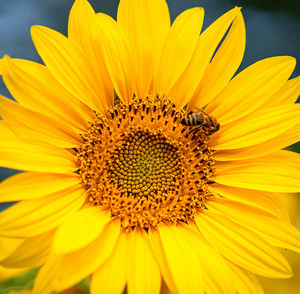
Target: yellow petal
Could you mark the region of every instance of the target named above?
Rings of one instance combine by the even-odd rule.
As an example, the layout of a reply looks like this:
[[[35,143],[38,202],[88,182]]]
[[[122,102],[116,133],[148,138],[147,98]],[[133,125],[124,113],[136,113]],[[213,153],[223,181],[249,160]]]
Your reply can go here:
[[[50,251],[53,234],[53,232],[48,232],[41,235],[26,239],[13,253],[2,261],[1,260],[1,265],[9,268],[36,267],[44,264],[47,258]]]
[[[0,202],[11,202],[28,199],[38,198],[51,193],[57,192],[64,189],[74,186],[79,185],[80,181],[77,174],[69,175],[36,173],[30,172],[20,173],[12,176],[1,182],[0,189]]]
[[[163,277],[162,291],[164,294],[163,289],[164,286],[169,289],[170,289],[171,293],[177,293],[175,283],[166,258],[159,235],[159,231],[151,229],[148,233],[149,237],[150,246],[151,246],[153,254],[154,254],[159,265],[160,271]],[[164,282],[165,282],[166,285],[164,285]],[[170,294],[169,292],[166,293]]]
[[[275,163],[278,164],[284,163],[285,166],[293,167],[294,168],[299,169],[300,165],[300,156],[298,153],[286,150],[278,150],[276,151],[271,153],[264,156],[253,158],[246,159],[242,160],[228,161],[216,161],[216,166],[219,171],[220,175],[224,169],[225,170],[240,167],[251,165],[255,166],[255,164],[262,164],[260,163],[266,164],[270,163],[271,164]]]
[[[259,208],[277,217],[285,218],[287,216],[282,213],[282,206],[280,200],[273,194],[269,192],[260,191],[256,191],[227,186],[221,185],[216,183],[212,187],[215,192],[226,199],[233,200],[238,202],[244,204]]]
[[[128,257],[129,253],[132,252],[132,247],[131,249],[127,233],[121,233],[115,249],[113,251],[110,257],[106,261],[100,268],[96,270],[91,279],[90,289],[92,294],[103,293],[116,294],[123,293],[126,283],[127,279]]]
[[[33,288],[32,293],[35,294],[53,294],[54,290],[52,285],[51,284],[52,281],[56,274],[57,268],[59,267],[59,263],[61,259],[61,256],[58,256],[52,253],[51,252],[44,266],[42,266],[37,275],[35,279]]]
[[[22,126],[26,127],[28,130],[32,131],[32,138],[34,138],[38,135],[39,140],[46,142],[50,142],[54,145],[59,147],[70,148],[75,146],[79,144],[81,139],[79,135],[70,127],[65,124],[63,124],[55,119],[42,115],[36,112],[30,110],[22,106],[21,105],[3,97],[0,97],[1,116],[4,120],[16,122]],[[19,137],[22,137],[22,132],[18,132],[17,128],[13,129]]]
[[[215,178],[216,182],[224,185],[242,188],[283,193],[293,193],[300,192],[300,176],[299,169],[284,163],[259,160],[257,162],[241,163],[237,161],[231,163],[228,168],[219,169]]]
[[[20,59],[12,59],[7,56],[4,57],[3,79],[12,96],[23,106],[34,111],[56,119],[61,121],[62,124],[67,123],[80,130],[85,130],[91,118],[91,111],[88,107],[67,91],[56,81],[45,66],[34,62]]]
[[[296,63],[294,58],[285,56],[279,56],[266,59],[260,61],[245,69],[235,77],[233,79],[219,95],[208,104],[206,111],[218,119],[219,122],[224,125],[245,116],[257,109],[267,101],[270,99],[271,95],[283,86],[293,71]]]
[[[160,272],[151,250],[147,234],[144,230],[136,229],[129,235],[130,241],[130,256],[128,274],[128,292],[132,294],[136,294],[140,293],[151,294],[160,293],[161,279]]]
[[[223,199],[215,199],[217,200],[211,201],[207,204],[208,208],[212,207],[221,213],[227,216],[234,221],[245,226],[250,229],[260,234],[264,239],[268,240],[271,244],[275,246],[289,249],[300,253],[300,231],[289,223],[281,221],[274,217],[267,214],[262,210],[258,208],[236,202],[231,200]]]
[[[16,138],[16,136],[14,132],[5,124],[3,120],[1,121],[0,122],[0,132],[3,139],[10,138]]]
[[[91,67],[86,61],[84,54],[80,49],[76,43],[69,40],[64,36],[57,32],[48,28],[40,26],[32,26],[31,31],[31,35],[36,48],[48,69],[64,88],[71,92],[77,98],[88,105],[95,110],[99,110],[103,114],[105,110],[105,100],[98,99],[101,97],[101,93]]]
[[[184,228],[188,233],[184,234],[184,237],[192,249],[197,255],[197,257],[201,265],[203,278],[205,287],[205,293],[232,293],[232,286],[230,282],[229,268],[225,262],[223,257],[210,245],[205,241],[202,235],[196,234],[197,230],[195,224],[190,224],[188,225],[182,224],[182,228]]]
[[[93,9],[87,0],[76,0],[73,5],[69,15],[68,34],[68,38],[81,46],[85,53],[85,59],[89,61],[97,80],[98,85],[98,90],[101,95],[99,98],[104,100],[103,103],[106,107],[111,107],[114,103],[114,92],[112,82],[105,64],[105,61],[102,49],[99,47],[96,23],[96,15]]]
[[[263,106],[267,106],[278,105],[282,104],[295,103],[297,100],[299,96],[300,92],[300,77],[296,77],[298,78],[291,79],[286,82],[269,100],[267,104]]]
[[[196,47],[203,22],[204,14],[204,9],[197,7],[185,11],[178,16],[172,25],[171,29],[164,45],[157,74],[157,87],[154,87],[158,93],[166,94],[170,90],[177,80],[187,67],[192,57]]]
[[[134,56],[133,63],[136,91],[137,97],[144,97],[149,94],[150,87],[153,76],[157,69],[160,58],[160,54],[167,35],[170,28],[170,18],[167,3],[163,0],[121,0],[118,9],[118,22],[124,31],[129,40],[132,56]]]
[[[179,293],[187,294],[192,293],[203,293],[203,276],[200,261],[196,253],[191,246],[187,240],[186,235],[190,233],[182,228],[183,227],[172,225],[173,226],[161,225],[158,229],[164,254],[173,277],[176,288]]]
[[[263,142],[259,144],[238,149],[228,150],[219,150],[214,154],[214,158],[219,161],[240,160],[260,157],[279,150],[298,142],[300,139],[299,129],[300,125],[296,125],[291,129],[269,140]]]
[[[258,144],[269,140],[289,130],[300,123],[300,106],[296,104],[294,105],[285,105],[259,110],[238,121],[229,124],[221,128],[215,136],[211,139],[210,144],[215,150],[230,149],[237,149]]]
[[[220,47],[216,52],[211,62],[207,68],[194,96],[192,105],[201,108],[209,103],[216,95],[220,93],[230,80],[238,68],[243,58],[245,47],[245,26],[242,14],[239,8],[237,7],[232,10],[232,14],[235,13],[235,17],[229,30],[225,38]]]
[[[298,169],[300,169],[300,154],[298,153],[286,150],[279,150],[277,151],[260,158],[256,159],[251,159],[242,161],[246,163],[251,162],[262,162],[260,161],[266,162],[270,161],[272,162],[285,163],[283,164]]]
[[[26,238],[35,236],[51,230],[61,224],[71,214],[77,211],[81,207],[85,200],[83,189],[80,187],[78,188],[70,188],[39,199],[25,200],[10,207],[0,214],[0,235],[11,237]]]
[[[127,42],[123,32],[114,20],[110,17],[105,14],[97,13],[96,16],[96,27],[98,31],[97,33],[99,37],[98,42],[100,48],[102,47],[106,65],[110,74],[114,88],[118,97],[127,103],[133,98],[134,82],[134,74],[132,62]]]
[[[78,250],[86,246],[97,238],[103,230],[105,226],[110,220],[110,216],[104,211],[99,207],[90,207],[79,211],[75,213],[66,219],[62,225],[58,228],[55,234],[53,241],[53,251],[58,254],[64,254]]]
[[[20,246],[23,241],[23,239],[12,238],[0,237],[0,249],[1,247],[0,256],[0,260],[2,260],[6,257],[13,253],[13,251],[15,251],[18,246]],[[1,277],[0,279],[1,281]]]
[[[0,266],[0,282],[1,282],[22,274],[23,273],[24,273],[29,270],[28,269],[24,269],[20,268],[16,269],[10,269]],[[11,292],[10,294],[12,294]],[[20,292],[19,294],[21,294]]]
[[[115,248],[118,238],[120,234],[120,221],[114,221],[107,225],[99,237],[90,244],[84,248],[79,250],[62,256],[62,257],[56,270],[55,277],[52,282],[53,287],[55,291],[59,292],[68,288],[78,283],[92,273],[105,262]]]
[[[238,266],[228,261],[227,263],[231,270],[232,271],[231,280],[237,293],[250,294],[264,294],[264,291],[258,281],[254,274],[241,268]]]
[[[14,139],[14,140],[18,138],[19,140],[22,136],[22,140],[27,137],[27,141],[30,141],[29,137],[30,138],[35,138],[35,141],[39,141],[37,140],[38,136],[37,133],[23,124],[19,121],[9,119],[11,120],[4,120],[0,121],[15,135],[13,136],[6,136],[5,139],[9,141],[10,139]],[[1,101],[1,97],[0,99]]]
[[[74,156],[69,152],[63,149],[53,146],[40,143],[33,140],[10,139],[0,141],[0,166],[10,168],[29,171],[38,172],[67,174],[72,173],[77,169]]]
[[[277,249],[273,247],[257,234],[246,228],[238,224],[233,222],[224,216],[216,213],[206,212],[202,211],[195,219],[198,227],[200,231],[211,245],[218,249],[221,254],[225,256],[229,260],[246,269],[254,273],[271,278],[288,278],[292,276],[292,271],[288,263]]]
[[[68,38],[69,38],[79,43],[83,47],[85,47],[85,42],[89,39],[93,37],[92,28],[88,27],[92,24],[92,17],[95,12],[89,2],[85,0],[75,0],[70,12],[68,22]],[[84,18],[85,21],[83,21],[83,16]]]
[[[201,80],[218,45],[221,41],[233,20],[236,22],[237,16],[240,12],[239,8],[234,8],[218,19],[203,32],[198,39],[197,45],[191,60],[188,66],[172,88],[168,93],[179,107],[184,107],[190,100],[199,86]],[[194,105],[200,108],[207,104],[205,101],[205,96],[198,99],[193,99],[189,106]]]

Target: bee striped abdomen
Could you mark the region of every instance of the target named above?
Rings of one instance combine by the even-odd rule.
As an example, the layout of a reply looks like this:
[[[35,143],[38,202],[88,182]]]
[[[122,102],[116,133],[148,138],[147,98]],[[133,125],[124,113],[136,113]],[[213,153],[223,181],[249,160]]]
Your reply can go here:
[[[203,118],[200,114],[200,113],[196,112],[198,113],[193,113],[184,118],[183,119],[181,123],[184,125],[191,126],[195,126],[201,124],[203,122]]]

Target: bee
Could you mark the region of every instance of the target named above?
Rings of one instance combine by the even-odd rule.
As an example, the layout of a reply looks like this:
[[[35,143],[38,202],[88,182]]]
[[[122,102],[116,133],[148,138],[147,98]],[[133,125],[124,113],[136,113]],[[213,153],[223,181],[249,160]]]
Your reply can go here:
[[[205,132],[206,135],[210,136],[219,130],[220,126],[216,119],[215,118],[208,115],[204,110],[200,109],[196,109],[196,112],[190,112],[187,116],[182,119],[181,124],[187,126],[193,127],[194,128],[190,131],[194,133],[201,129]]]

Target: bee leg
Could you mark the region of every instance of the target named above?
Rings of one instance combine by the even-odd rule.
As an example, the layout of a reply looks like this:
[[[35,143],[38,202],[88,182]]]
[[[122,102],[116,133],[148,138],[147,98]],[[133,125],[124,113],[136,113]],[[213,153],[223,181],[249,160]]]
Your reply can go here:
[[[190,134],[194,134],[192,135],[195,136],[199,130],[199,127],[195,127],[197,128],[191,128],[187,134],[185,135],[186,139]]]

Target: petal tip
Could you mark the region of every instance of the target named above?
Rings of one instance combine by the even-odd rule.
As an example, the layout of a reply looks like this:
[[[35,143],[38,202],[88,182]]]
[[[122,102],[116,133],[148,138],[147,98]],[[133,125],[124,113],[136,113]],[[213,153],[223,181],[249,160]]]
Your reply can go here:
[[[204,12],[205,12],[203,7],[195,7],[190,9],[192,10],[190,11],[193,11],[193,13],[196,13],[200,15],[204,14]]]
[[[32,38],[38,34],[44,33],[48,30],[52,30],[50,28],[40,25],[32,25],[30,29],[30,33],[32,37]]]

